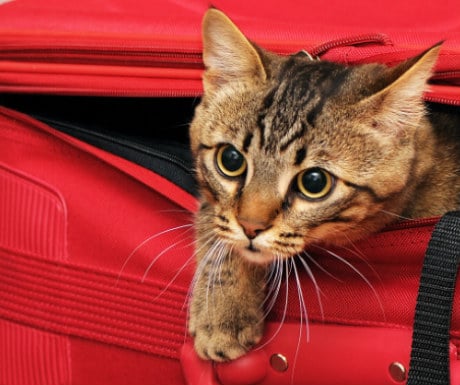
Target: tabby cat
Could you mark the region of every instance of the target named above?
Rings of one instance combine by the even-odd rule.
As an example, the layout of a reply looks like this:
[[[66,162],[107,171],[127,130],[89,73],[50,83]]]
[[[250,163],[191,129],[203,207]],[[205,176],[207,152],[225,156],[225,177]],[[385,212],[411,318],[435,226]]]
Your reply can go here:
[[[284,57],[266,51],[249,41],[221,11],[211,8],[205,15],[203,23],[204,94],[191,125],[190,134],[202,204],[196,217],[197,267],[190,306],[189,329],[200,357],[217,361],[231,360],[241,356],[260,340],[263,332],[266,268],[272,261],[293,257],[314,241],[329,245],[338,245],[357,240],[379,230],[400,216],[412,218],[437,215],[460,206],[460,145],[458,124],[443,115],[428,114],[422,98],[440,49],[439,44],[421,55],[392,68],[379,64],[348,66],[310,59],[304,52]]]

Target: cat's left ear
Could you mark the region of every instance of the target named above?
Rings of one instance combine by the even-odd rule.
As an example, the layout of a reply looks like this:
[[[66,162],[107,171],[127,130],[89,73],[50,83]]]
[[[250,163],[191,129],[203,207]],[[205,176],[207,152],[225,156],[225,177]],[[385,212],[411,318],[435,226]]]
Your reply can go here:
[[[387,84],[383,89],[360,102],[365,105],[367,110],[372,112],[373,126],[378,128],[381,131],[388,132],[392,135],[399,136],[403,136],[412,128],[416,128],[425,112],[425,106],[423,100],[423,93],[428,90],[428,82],[431,76],[441,48],[441,43],[439,43],[418,56],[408,60],[395,67],[387,69],[383,80]]]
[[[203,34],[203,59],[206,69],[204,80],[205,91],[216,89],[227,83],[237,80],[250,81],[266,80],[266,73],[259,53],[254,46],[225,14],[217,9],[211,8],[206,13],[203,20],[202,32]]]

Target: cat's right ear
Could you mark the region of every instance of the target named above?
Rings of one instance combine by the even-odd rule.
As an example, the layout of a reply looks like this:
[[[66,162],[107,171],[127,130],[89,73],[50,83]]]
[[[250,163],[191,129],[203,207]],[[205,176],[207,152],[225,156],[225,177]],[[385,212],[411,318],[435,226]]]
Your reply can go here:
[[[206,12],[203,21],[202,31],[203,35],[203,59],[206,69],[204,76],[204,83],[205,91],[213,91],[226,84],[235,80],[250,81],[262,81],[266,79],[266,73],[260,55],[253,45],[224,13],[216,9],[212,8]]]
[[[408,60],[394,67],[388,68],[379,80],[386,86],[378,92],[363,100],[360,104],[366,107],[368,111],[372,112],[373,127],[378,127],[378,131],[390,133],[394,137],[406,137],[407,134],[411,134],[419,125],[420,120],[425,114],[425,105],[423,101],[423,94],[429,87],[428,83],[440,52],[442,43],[439,43],[418,56]]]

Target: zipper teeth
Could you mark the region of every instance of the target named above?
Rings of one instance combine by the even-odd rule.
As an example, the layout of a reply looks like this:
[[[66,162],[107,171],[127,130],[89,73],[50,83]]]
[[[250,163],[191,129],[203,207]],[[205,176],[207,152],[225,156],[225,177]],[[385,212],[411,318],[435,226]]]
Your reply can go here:
[[[197,60],[202,58],[202,54],[198,52],[184,52],[160,50],[151,50],[145,49],[139,50],[135,49],[129,50],[131,49],[95,48],[67,48],[52,47],[48,48],[32,48],[10,49],[0,49],[0,56],[5,56],[24,55],[24,56],[32,54],[38,55],[61,54],[82,54],[107,56],[109,55],[132,56],[149,57],[153,56],[158,57],[197,59]]]
[[[68,62],[69,60],[81,62],[86,62],[102,64],[122,63],[125,65],[144,63],[147,65],[166,65],[169,67],[178,67],[186,65],[192,68],[203,68],[202,59],[202,54],[197,52],[170,52],[163,50],[150,50],[144,49],[140,50],[118,49],[108,49],[100,48],[94,49],[72,48],[64,48],[52,47],[48,49],[42,48],[18,49],[4,49],[0,50],[0,59],[5,60],[38,61],[43,60],[47,62]]]
[[[453,70],[449,71],[445,71],[435,72],[431,79],[436,81],[437,80],[445,80],[456,79],[460,79],[460,70]]]
[[[456,106],[460,106],[460,94],[459,97],[455,99],[453,98],[440,97],[433,95],[425,95],[424,97],[425,101],[436,103],[445,104]]]
[[[425,218],[409,219],[394,223],[388,226],[381,231],[383,232],[394,231],[428,226],[434,226],[438,222],[440,217],[428,217],[430,218]]]
[[[103,140],[126,147],[145,154],[150,155],[159,159],[165,160],[181,168],[188,173],[191,174],[190,169],[184,161],[178,157],[165,151],[160,150],[153,148],[141,145],[137,143],[122,139],[116,139],[112,137],[102,134],[95,135],[94,133],[89,132],[91,135],[96,136]],[[88,133],[85,129],[84,132]]]
[[[164,48],[148,47],[144,47],[140,48],[134,47],[131,48],[127,47],[103,46],[94,47],[74,46],[54,46],[46,47],[48,46],[36,47],[16,47],[0,48],[0,53],[47,53],[51,52],[66,53],[70,53],[77,52],[75,53],[87,52],[93,54],[102,54],[113,53],[120,54],[124,53],[133,54],[133,53],[150,55],[153,53],[161,53],[175,55],[185,55],[187,56],[192,55],[201,56],[201,52],[188,49],[182,49],[176,48],[169,50]]]
[[[78,131],[87,135],[104,140],[104,141],[120,145],[151,156],[170,162],[183,169],[187,173],[192,175],[189,165],[184,161],[178,157],[165,151],[160,150],[142,145],[122,138],[115,138],[101,133],[97,133],[77,126],[56,121],[52,119],[37,116],[37,119],[51,126]]]

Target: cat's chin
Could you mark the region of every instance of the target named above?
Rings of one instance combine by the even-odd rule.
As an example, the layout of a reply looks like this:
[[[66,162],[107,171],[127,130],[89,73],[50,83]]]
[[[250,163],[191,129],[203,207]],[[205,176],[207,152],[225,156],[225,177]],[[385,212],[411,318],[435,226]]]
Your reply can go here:
[[[239,255],[247,261],[254,264],[263,265],[267,265],[279,258],[283,259],[283,256],[276,256],[271,252],[263,250],[253,249],[247,247],[243,248],[239,247],[234,249]]]

